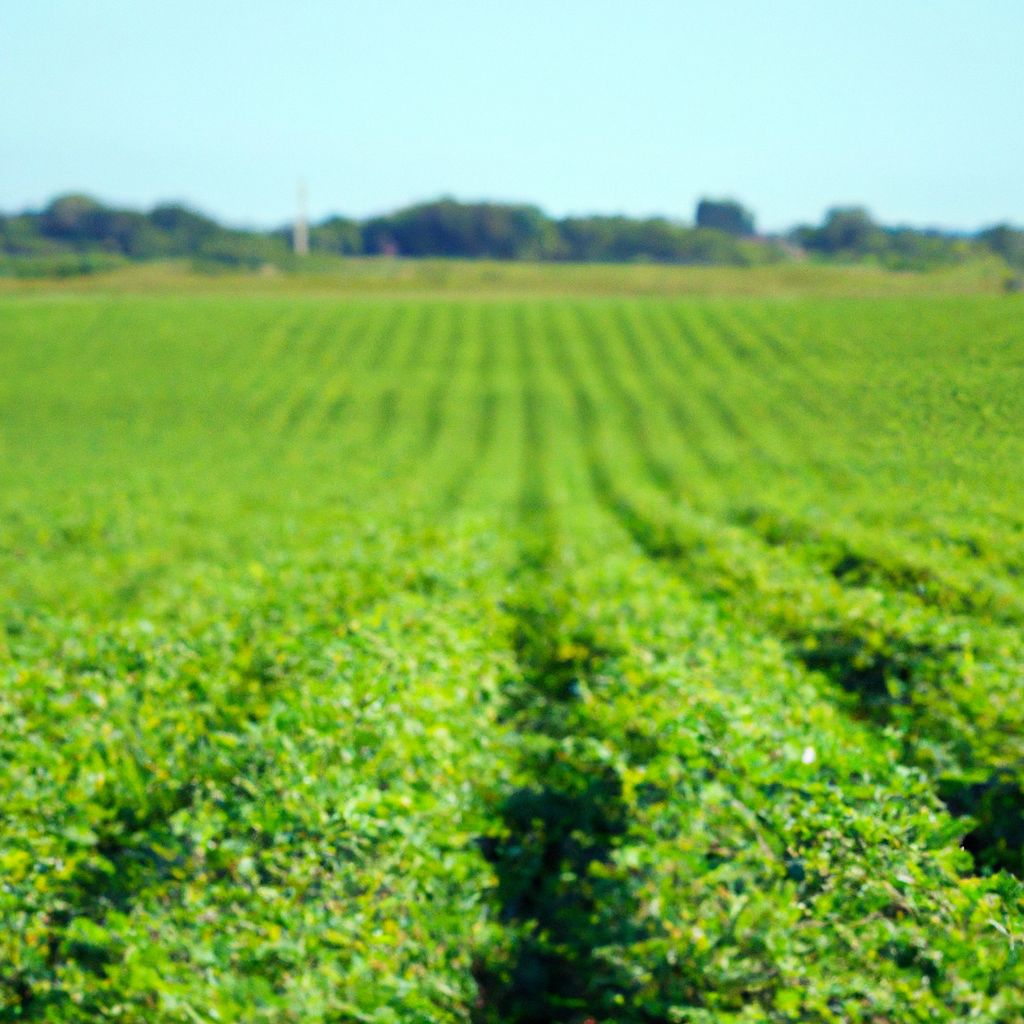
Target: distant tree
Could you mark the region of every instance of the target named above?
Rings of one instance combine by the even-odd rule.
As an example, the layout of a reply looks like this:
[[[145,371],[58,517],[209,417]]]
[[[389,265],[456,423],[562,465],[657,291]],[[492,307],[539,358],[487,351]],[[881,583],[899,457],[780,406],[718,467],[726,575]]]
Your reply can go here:
[[[863,256],[886,249],[884,233],[874,222],[867,210],[861,207],[835,208],[828,211],[822,226],[807,246],[832,255],[841,254],[855,256]]]
[[[955,264],[982,254],[979,245],[968,238],[952,233],[937,230],[906,227],[885,227],[875,223],[868,212],[860,207],[830,209],[820,227],[803,226],[795,229],[789,237],[810,252],[825,257],[848,261],[870,259],[890,269],[905,270],[922,270]]]
[[[181,204],[162,204],[155,207],[149,214],[150,222],[169,237],[171,246],[177,254],[185,254],[184,250],[190,250],[215,236],[224,229],[212,219]]]
[[[696,227],[701,228],[719,230],[731,235],[742,237],[749,237],[755,235],[755,220],[753,214],[736,201],[726,200],[701,199],[696,208]]]
[[[936,230],[925,230],[903,227],[882,229],[885,236],[886,248],[881,255],[882,264],[892,269],[919,270],[954,264],[982,254],[979,246],[968,239]]]
[[[733,200],[701,200],[695,229],[664,218],[637,219],[621,216],[572,217],[554,221],[536,207],[521,204],[469,203],[443,198],[362,222],[335,216],[311,227],[312,248],[325,256],[371,253],[472,258],[682,263],[739,266],[783,260],[793,255],[785,246],[742,237],[754,230],[753,216]],[[109,207],[86,195],[72,194],[57,197],[41,211],[0,216],[0,253],[19,260],[67,268],[116,265],[121,259],[186,258],[210,266],[290,265],[290,232],[284,228],[268,231],[230,229],[184,205],[165,202],[147,213]],[[860,206],[829,209],[821,225],[796,227],[788,238],[819,258],[850,261],[869,260],[894,269],[924,270],[996,253],[1013,267],[1024,269],[1024,230],[1001,224],[970,236],[939,231],[878,225]]]
[[[101,203],[89,196],[75,193],[61,196],[54,199],[43,210],[39,217],[39,225],[42,233],[51,237],[73,241],[90,237],[94,231],[97,216],[106,211]]]
[[[23,214],[3,218],[0,240],[3,252],[16,256],[38,256],[67,251],[68,245],[47,237],[40,231],[40,215]]]
[[[639,220],[618,216],[567,218],[557,223],[562,242],[560,249],[562,258],[577,261],[627,262],[644,261],[667,263],[741,265],[777,258],[779,252],[768,247],[742,241],[719,230],[689,228],[662,218]]]
[[[1012,266],[1024,269],[1024,229],[1015,228],[1006,224],[1001,224],[984,230],[977,235],[978,240],[997,254],[1001,256]]]
[[[95,249],[141,259],[161,255],[166,251],[165,240],[159,230],[141,213],[110,208],[85,195],[73,194],[57,198],[46,207],[39,216],[39,230],[45,236],[63,243],[78,251]]]
[[[140,259],[153,258],[167,255],[169,246],[166,237],[142,214],[134,211],[106,210],[97,214],[94,221],[95,240],[108,252],[117,252],[130,257]]]
[[[358,222],[347,218],[334,216],[311,228],[310,241],[312,250],[339,255],[357,255],[363,252],[363,240],[361,227]]]
[[[387,216],[371,219],[363,227],[364,250],[373,253],[391,252],[411,256],[479,257],[499,259],[539,259],[552,254],[558,241],[553,226],[540,210],[529,206],[482,203],[465,204],[448,198],[407,208]]]

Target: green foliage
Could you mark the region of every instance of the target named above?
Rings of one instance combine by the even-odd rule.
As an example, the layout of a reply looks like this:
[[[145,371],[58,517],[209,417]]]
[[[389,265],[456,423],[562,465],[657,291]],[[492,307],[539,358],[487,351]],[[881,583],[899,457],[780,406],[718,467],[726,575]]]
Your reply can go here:
[[[364,252],[363,234],[359,224],[355,221],[340,217],[331,217],[312,228],[310,234],[310,243],[312,251],[343,255],[358,255]]]
[[[12,256],[48,257],[53,261],[48,275],[46,263],[34,263],[35,270],[47,276],[63,276],[62,268],[75,265],[72,256],[77,256],[85,274],[92,271],[87,259],[95,260],[114,255],[138,261],[171,257],[190,257],[200,264],[257,267],[266,263],[287,260],[289,249],[285,239],[262,233],[228,229],[201,214],[176,204],[157,205],[149,214],[111,208],[87,196],[73,194],[56,198],[40,213],[4,219],[1,240],[4,252]],[[27,262],[18,270],[18,261],[9,260],[13,274],[26,277]]]
[[[265,231],[231,229],[181,204],[160,204],[147,213],[111,208],[86,195],[72,194],[56,198],[40,212],[0,217],[0,256],[14,276],[46,275],[47,265],[29,258],[119,255],[130,260],[189,259],[198,269],[249,268],[310,269],[326,261],[329,269],[337,269],[331,258],[366,255],[453,259],[619,263],[645,262],[707,266],[751,267],[792,260],[794,246],[777,239],[756,239],[753,214],[732,200],[700,200],[694,228],[662,217],[587,216],[552,219],[534,206],[492,203],[464,203],[446,198],[360,221],[334,216],[310,227],[310,245],[314,260],[292,256],[290,228]],[[1021,232],[1005,225],[983,231],[972,239],[940,232],[879,226],[860,208],[830,210],[821,228],[795,228],[789,240],[818,257],[838,261],[873,262],[895,270],[926,270],[995,258],[1016,268],[1022,264]],[[74,265],[67,259],[53,266],[64,268]]]
[[[973,238],[935,230],[922,230],[905,227],[887,227],[877,224],[863,207],[830,209],[820,228],[799,227],[792,234],[793,239],[810,253],[829,258],[850,261],[874,260],[893,270],[919,270],[956,264],[979,258],[987,250],[1009,261],[1004,236],[998,228],[980,232]]]
[[[79,254],[65,253],[60,254],[44,253],[30,255],[0,256],[0,277],[6,277],[26,279],[39,278],[66,279],[84,277],[123,268],[126,264],[124,258],[112,254],[91,252]]]
[[[979,234],[979,239],[987,245],[995,252],[1004,258],[1008,264],[1019,269],[1024,268],[1024,230],[1003,224],[987,229]]]
[[[701,199],[697,205],[695,222],[698,228],[705,228],[718,230],[734,236],[751,236],[755,234],[755,222],[753,214],[736,201],[730,200],[721,200]]]
[[[585,217],[565,219],[558,224],[562,242],[559,252],[564,258],[577,261],[629,262],[640,260],[670,263],[746,266],[782,259],[782,253],[774,247],[737,240],[728,232],[708,227],[688,228],[661,218],[638,220],[622,217]]]
[[[464,257],[480,257],[502,259],[544,259],[557,250],[557,236],[553,225],[538,208],[484,203],[466,204],[449,199],[414,206],[392,215],[368,220],[363,229],[365,251],[390,255]]]
[[[15,1021],[551,1022],[1021,1021],[1024,1002],[1022,846],[1024,615],[1024,419],[1016,370],[1024,341],[1015,297],[765,300],[240,296],[211,281],[206,295],[120,296],[25,289],[0,305],[0,1019]],[[219,245],[209,222],[177,206],[155,213],[162,231]],[[71,236],[97,211],[75,200],[52,212]]]

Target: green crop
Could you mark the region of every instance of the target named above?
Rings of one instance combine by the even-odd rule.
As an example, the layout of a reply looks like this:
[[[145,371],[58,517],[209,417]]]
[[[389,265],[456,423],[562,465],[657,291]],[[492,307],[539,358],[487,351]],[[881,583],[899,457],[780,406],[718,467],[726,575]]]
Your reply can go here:
[[[1024,1021],[1024,639],[1024,305],[1012,296],[801,300],[220,294],[210,285],[202,295],[6,294],[0,312],[0,1021],[483,1023]]]

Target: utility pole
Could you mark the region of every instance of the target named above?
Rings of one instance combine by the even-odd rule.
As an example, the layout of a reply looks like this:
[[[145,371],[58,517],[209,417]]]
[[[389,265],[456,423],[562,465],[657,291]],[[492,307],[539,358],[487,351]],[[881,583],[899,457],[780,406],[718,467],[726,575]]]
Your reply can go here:
[[[297,190],[297,213],[293,228],[293,250],[296,256],[306,256],[309,251],[309,232],[307,212],[307,193],[305,183],[300,181]]]

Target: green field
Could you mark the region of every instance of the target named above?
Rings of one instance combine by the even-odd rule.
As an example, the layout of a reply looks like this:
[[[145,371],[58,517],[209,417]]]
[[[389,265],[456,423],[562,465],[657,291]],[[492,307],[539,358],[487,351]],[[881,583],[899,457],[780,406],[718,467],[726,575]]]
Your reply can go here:
[[[535,288],[526,267],[507,279],[480,277],[376,289],[168,282],[9,289],[0,300],[0,1021],[574,1023],[1024,1021],[1024,698],[1024,296],[940,294],[914,278],[792,269],[794,296],[743,296],[742,272],[708,272],[704,296],[600,294],[611,291],[670,292],[699,278],[631,267],[617,288],[604,267],[573,291],[571,274]]]

